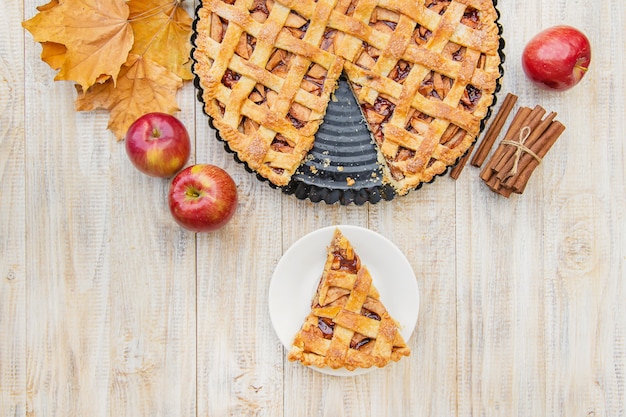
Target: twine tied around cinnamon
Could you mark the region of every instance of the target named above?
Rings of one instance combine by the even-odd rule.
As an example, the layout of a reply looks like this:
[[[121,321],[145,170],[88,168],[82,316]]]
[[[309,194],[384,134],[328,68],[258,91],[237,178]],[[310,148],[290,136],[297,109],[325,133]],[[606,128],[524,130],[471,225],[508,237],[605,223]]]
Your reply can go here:
[[[533,157],[539,164],[543,160],[534,152],[529,148],[525,146],[525,142],[529,137],[531,133],[531,128],[528,126],[524,126],[520,131],[519,137],[519,141],[508,140],[504,140],[500,143],[503,144],[510,145],[516,147],[515,157],[512,168],[507,174],[502,181],[508,178],[516,175],[518,171],[518,165],[523,153],[526,153]]]
[[[538,105],[533,108],[525,107],[520,107],[510,125],[504,138],[481,172],[480,177],[489,187],[493,191],[505,197],[509,197],[513,193],[522,194],[534,169],[541,164],[542,160],[555,142],[565,129],[563,124],[555,120],[556,112],[551,112],[544,118],[546,110]],[[525,152],[531,157],[523,157]],[[508,147],[502,145],[508,145],[514,148]],[[502,176],[506,173],[506,177]]]

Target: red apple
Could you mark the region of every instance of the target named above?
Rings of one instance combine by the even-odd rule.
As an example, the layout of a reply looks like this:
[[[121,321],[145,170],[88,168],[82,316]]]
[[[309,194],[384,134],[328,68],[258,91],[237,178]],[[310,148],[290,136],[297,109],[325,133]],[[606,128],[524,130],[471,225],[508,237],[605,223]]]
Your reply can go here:
[[[125,138],[125,146],[128,157],[135,167],[142,172],[150,176],[164,178],[171,177],[185,165],[189,158],[191,145],[188,133],[182,122],[175,117],[166,113],[152,112],[139,117],[130,127]]]
[[[171,182],[168,196],[170,210],[176,222],[186,229],[197,232],[205,232],[217,230],[225,225],[233,216],[236,210],[238,200],[236,184],[230,175],[222,169],[216,166],[208,164],[196,164],[188,167],[178,173]]]
[[[576,85],[583,78],[589,67],[591,59],[591,48],[588,38],[577,29],[570,26],[561,25],[549,28],[539,33],[529,41],[522,53],[522,67],[528,78],[543,89],[558,91],[564,91]]]

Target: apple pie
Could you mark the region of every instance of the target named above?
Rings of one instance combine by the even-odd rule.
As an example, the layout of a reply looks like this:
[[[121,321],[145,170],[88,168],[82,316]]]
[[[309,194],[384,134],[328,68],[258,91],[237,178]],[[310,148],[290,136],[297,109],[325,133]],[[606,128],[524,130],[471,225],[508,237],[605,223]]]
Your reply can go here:
[[[228,146],[248,167],[278,186],[286,186],[311,149],[340,74],[345,73],[376,145],[385,183],[391,184],[400,196],[442,173],[465,153],[475,140],[494,98],[500,73],[498,16],[492,0],[203,0],[197,12],[194,40],[194,72],[204,110]]]
[[[346,237],[337,228],[327,251],[327,257],[321,279],[312,302],[312,307],[301,328],[295,337],[288,356],[290,361],[298,361],[307,366],[354,369],[359,368],[380,367],[409,355],[410,351],[399,332],[398,324],[389,314],[380,300],[379,294],[373,284],[371,275]]]

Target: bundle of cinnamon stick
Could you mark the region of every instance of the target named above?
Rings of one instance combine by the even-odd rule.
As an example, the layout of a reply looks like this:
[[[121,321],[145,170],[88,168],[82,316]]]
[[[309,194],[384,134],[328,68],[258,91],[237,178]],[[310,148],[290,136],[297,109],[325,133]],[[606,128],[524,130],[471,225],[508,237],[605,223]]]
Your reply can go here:
[[[564,125],[555,120],[556,112],[551,112],[545,117],[547,111],[538,105],[533,108],[520,107],[513,119],[503,139],[481,172],[480,176],[493,191],[507,197],[514,193],[522,194],[533,172],[565,129]]]

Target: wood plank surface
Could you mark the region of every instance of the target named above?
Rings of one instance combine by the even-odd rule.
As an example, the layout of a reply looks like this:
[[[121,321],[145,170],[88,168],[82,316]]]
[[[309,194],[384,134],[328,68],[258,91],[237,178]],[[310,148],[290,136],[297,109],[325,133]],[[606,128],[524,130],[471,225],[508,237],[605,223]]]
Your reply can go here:
[[[626,98],[625,44],[626,8],[621,1],[560,0],[498,1],[506,55],[504,78],[496,110],[508,91],[519,96],[517,106],[542,105],[568,128],[532,175],[524,194],[505,198],[490,191],[469,163],[457,181],[445,176],[397,200],[361,206],[325,205],[282,194],[246,171],[218,141],[189,81],[178,94],[179,114],[194,140],[191,163],[211,163],[225,168],[238,183],[238,211],[230,223],[215,233],[196,234],[182,230],[173,222],[166,204],[169,181],[146,177],[132,167],[122,146],[107,129],[108,113],[74,111],[75,90],[71,83],[53,81],[55,73],[40,59],[41,48],[21,26],[43,1],[6,1],[0,25],[0,417],[51,416],[267,416],[374,417],[395,416],[626,416]],[[289,362],[269,318],[268,291],[273,270],[284,252],[305,234],[336,223],[367,227],[392,241],[407,257],[415,273],[420,293],[419,319],[409,343],[413,355],[387,368],[356,377],[331,377]],[[559,23],[582,29],[592,41],[592,66],[580,85],[565,93],[538,90],[525,78],[520,63],[523,46],[539,30]],[[186,2],[185,9],[193,15],[197,3]]]
[[[19,26],[23,15],[23,5],[21,2],[10,6],[0,17],[0,109],[0,408],[2,415],[23,416],[26,411],[26,289],[25,281],[26,273],[25,218],[24,210],[26,203],[25,180],[25,143],[24,128],[25,124],[24,75],[24,36]]]

